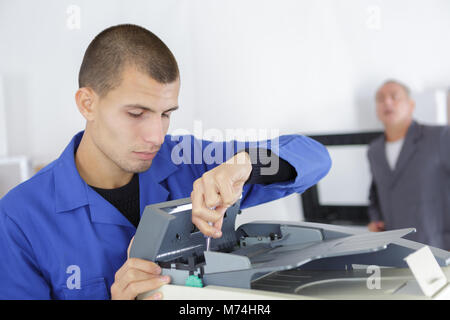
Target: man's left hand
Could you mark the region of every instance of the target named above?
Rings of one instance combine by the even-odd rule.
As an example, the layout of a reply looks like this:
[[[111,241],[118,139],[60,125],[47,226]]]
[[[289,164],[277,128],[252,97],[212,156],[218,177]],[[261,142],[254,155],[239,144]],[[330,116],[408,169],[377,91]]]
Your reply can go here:
[[[197,179],[194,183],[191,195],[192,205],[192,221],[203,234],[216,238],[221,237],[221,229],[223,221],[223,216],[229,206],[233,205],[241,196],[244,184],[251,174],[252,168],[250,157],[247,152],[240,152],[224,163],[213,169],[203,174],[201,178]],[[213,224],[209,226],[208,222]]]

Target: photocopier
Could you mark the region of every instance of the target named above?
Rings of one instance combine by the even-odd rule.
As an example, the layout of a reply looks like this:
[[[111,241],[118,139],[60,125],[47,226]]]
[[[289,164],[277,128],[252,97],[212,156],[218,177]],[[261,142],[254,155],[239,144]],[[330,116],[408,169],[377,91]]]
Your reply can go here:
[[[378,232],[361,231],[350,227],[307,222],[257,221],[235,227],[236,216],[241,213],[240,200],[226,210],[223,222],[221,238],[211,239],[209,252],[207,251],[205,237],[191,222],[192,206],[190,197],[151,205],[145,208],[130,250],[130,256],[156,262],[162,269],[162,274],[171,276],[171,283],[160,288],[165,299],[428,299],[433,297],[424,295],[416,278],[405,259],[426,245],[401,238],[416,230],[412,228]],[[450,252],[438,248],[430,247],[433,256],[443,273],[450,279]],[[148,293],[139,297],[144,298]]]

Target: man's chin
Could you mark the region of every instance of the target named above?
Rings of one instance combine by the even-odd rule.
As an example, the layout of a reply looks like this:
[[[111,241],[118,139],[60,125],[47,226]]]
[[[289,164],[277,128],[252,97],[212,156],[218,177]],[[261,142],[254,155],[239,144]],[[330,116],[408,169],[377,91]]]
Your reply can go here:
[[[148,160],[146,161],[140,161],[129,166],[126,167],[128,168],[121,168],[125,171],[131,173],[139,173],[147,171],[151,166],[152,162],[152,160]]]
[[[398,120],[392,117],[384,117],[386,118],[382,119],[382,122],[386,128],[387,127],[397,126],[399,122]]]

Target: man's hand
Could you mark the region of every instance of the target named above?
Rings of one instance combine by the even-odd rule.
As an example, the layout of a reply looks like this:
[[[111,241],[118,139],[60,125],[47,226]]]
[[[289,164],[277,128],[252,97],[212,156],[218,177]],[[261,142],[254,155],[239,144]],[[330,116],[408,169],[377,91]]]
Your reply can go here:
[[[203,234],[216,238],[221,237],[221,229],[223,220],[223,216],[228,207],[235,203],[241,197],[243,186],[249,177],[252,170],[252,166],[250,158],[247,152],[240,152],[219,166],[203,174],[203,176],[195,181],[191,195],[192,205],[192,221]],[[210,221],[213,225],[208,225]]]
[[[129,258],[129,251],[134,238],[133,237],[128,248],[127,255],[128,259],[116,273],[115,276],[115,280],[111,287],[111,298],[114,300],[133,300],[140,294],[149,291],[157,289],[163,285],[170,282],[170,276],[160,276],[161,272],[161,268],[153,262],[136,258]],[[156,293],[144,299],[146,300],[154,300],[163,298],[161,293]]]
[[[376,232],[385,231],[385,226],[383,221],[373,221],[369,223],[368,227],[369,231]]]

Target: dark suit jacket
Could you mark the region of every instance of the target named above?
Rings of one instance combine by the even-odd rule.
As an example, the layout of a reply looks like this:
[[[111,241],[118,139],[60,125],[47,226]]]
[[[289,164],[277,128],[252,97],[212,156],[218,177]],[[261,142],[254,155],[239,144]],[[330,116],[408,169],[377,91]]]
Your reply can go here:
[[[410,227],[415,227],[418,231],[407,238],[443,249],[450,250],[450,126],[430,126],[420,124],[414,121],[408,130],[394,170],[391,170],[386,159],[384,134],[377,138],[369,145],[368,156],[373,180],[370,192],[370,197],[369,213],[371,221],[384,221],[387,230]]]

